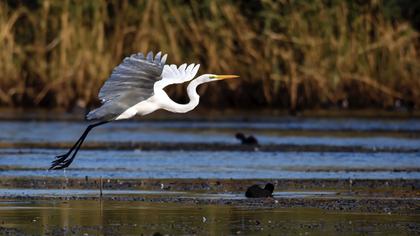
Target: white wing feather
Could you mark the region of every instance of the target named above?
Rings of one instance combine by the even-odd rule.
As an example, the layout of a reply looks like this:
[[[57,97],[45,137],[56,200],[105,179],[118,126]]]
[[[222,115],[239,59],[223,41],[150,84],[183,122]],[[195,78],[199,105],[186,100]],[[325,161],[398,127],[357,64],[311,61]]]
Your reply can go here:
[[[199,69],[200,65],[191,64],[187,66],[187,64],[183,64],[178,67],[176,65],[172,64],[173,65],[165,65],[163,69],[162,76],[162,80],[171,84],[179,83],[183,83],[192,80],[196,75]]]

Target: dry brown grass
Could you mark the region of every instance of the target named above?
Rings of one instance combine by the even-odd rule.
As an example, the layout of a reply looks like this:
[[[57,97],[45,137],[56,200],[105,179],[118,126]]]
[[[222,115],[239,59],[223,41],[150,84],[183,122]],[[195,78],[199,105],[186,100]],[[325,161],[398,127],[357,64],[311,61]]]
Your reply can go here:
[[[112,69],[125,56],[138,51],[145,52],[151,50],[168,52],[170,63],[198,62],[202,64],[201,72],[222,73],[236,73],[242,77],[239,83],[228,83],[217,86],[203,86],[200,90],[205,93],[207,105],[223,104],[228,106],[247,107],[260,105],[295,109],[299,107],[316,107],[325,104],[333,105],[348,101],[351,106],[391,106],[398,100],[418,107],[420,102],[420,76],[419,35],[408,22],[401,20],[393,21],[384,16],[382,1],[374,1],[361,5],[355,10],[344,1],[329,5],[320,0],[295,2],[262,0],[250,14],[239,2],[221,1],[190,1],[183,3],[172,1],[140,1],[116,0],[98,1],[44,0],[30,7],[23,5],[12,7],[4,2],[0,2],[0,103],[9,106],[39,106],[60,107],[87,106],[96,100],[97,91]],[[170,90],[172,97],[185,97],[183,87]]]

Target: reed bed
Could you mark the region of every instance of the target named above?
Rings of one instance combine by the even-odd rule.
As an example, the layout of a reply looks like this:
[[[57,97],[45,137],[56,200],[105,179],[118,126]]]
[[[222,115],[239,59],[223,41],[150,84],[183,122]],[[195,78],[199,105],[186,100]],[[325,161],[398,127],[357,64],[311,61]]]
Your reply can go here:
[[[68,108],[94,106],[99,88],[122,58],[135,52],[160,51],[169,53],[169,63],[198,62],[202,64],[200,72],[240,74],[241,78],[238,82],[203,85],[199,91],[207,98],[202,100],[206,106],[241,107],[267,107],[295,109],[339,106],[344,107],[383,107],[406,106],[417,109],[420,104],[420,77],[419,34],[408,21],[397,14],[389,15],[387,5],[378,0],[356,2],[316,0],[308,1],[265,0],[245,1],[168,1],[120,0],[87,1],[67,0],[37,0],[31,1],[0,1],[0,104],[4,106],[35,106]],[[169,93],[175,100],[186,101],[184,87],[169,88]]]

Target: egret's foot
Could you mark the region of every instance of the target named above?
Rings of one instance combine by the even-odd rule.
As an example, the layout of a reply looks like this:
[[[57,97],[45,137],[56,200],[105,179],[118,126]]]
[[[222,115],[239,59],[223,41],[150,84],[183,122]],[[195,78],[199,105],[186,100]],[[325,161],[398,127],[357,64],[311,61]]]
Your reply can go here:
[[[56,169],[62,169],[66,168],[71,164],[74,159],[75,155],[73,157],[62,162],[62,163],[59,168]]]
[[[64,157],[68,157],[71,153],[72,150],[71,150],[65,154],[61,155],[58,155],[54,158],[56,159],[60,159]]]
[[[68,152],[68,153],[61,155],[56,156],[54,161],[52,161],[51,166],[49,169],[50,170],[55,170],[62,169],[68,167],[71,163],[73,161],[74,157],[71,158],[67,158],[70,156],[71,152]]]
[[[93,124],[89,125],[81,136],[77,141],[70,149],[67,153],[60,155],[56,156],[54,160],[51,163],[49,170],[55,170],[67,168],[73,161],[76,155],[82,144],[89,132],[89,131],[95,127],[110,122],[108,121],[100,121],[100,122]]]

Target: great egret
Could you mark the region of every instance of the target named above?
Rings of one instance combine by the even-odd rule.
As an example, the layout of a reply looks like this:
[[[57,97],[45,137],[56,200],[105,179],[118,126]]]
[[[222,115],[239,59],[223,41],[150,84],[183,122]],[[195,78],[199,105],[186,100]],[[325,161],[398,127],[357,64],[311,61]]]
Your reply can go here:
[[[98,108],[91,111],[87,114],[87,120],[99,120],[99,122],[89,125],[75,144],[70,149],[67,153],[57,156],[49,169],[63,169],[67,167],[71,164],[87,135],[93,128],[111,121],[116,120],[128,119],[136,115],[147,115],[159,109],[164,109],[171,112],[180,113],[184,113],[193,110],[199,103],[199,96],[196,89],[199,85],[207,82],[237,78],[240,76],[234,75],[224,75],[204,74],[193,80],[199,69],[200,64],[183,64],[178,67],[175,65],[165,65],[167,54],[163,56],[160,52],[153,56],[153,52],[149,52],[146,57],[141,53],[134,54],[124,59],[113,71],[111,75],[101,88],[99,94],[102,105]],[[180,84],[192,80],[187,87],[187,91],[190,101],[186,104],[180,104],[173,101],[166,93],[163,89],[167,86],[173,84]]]

